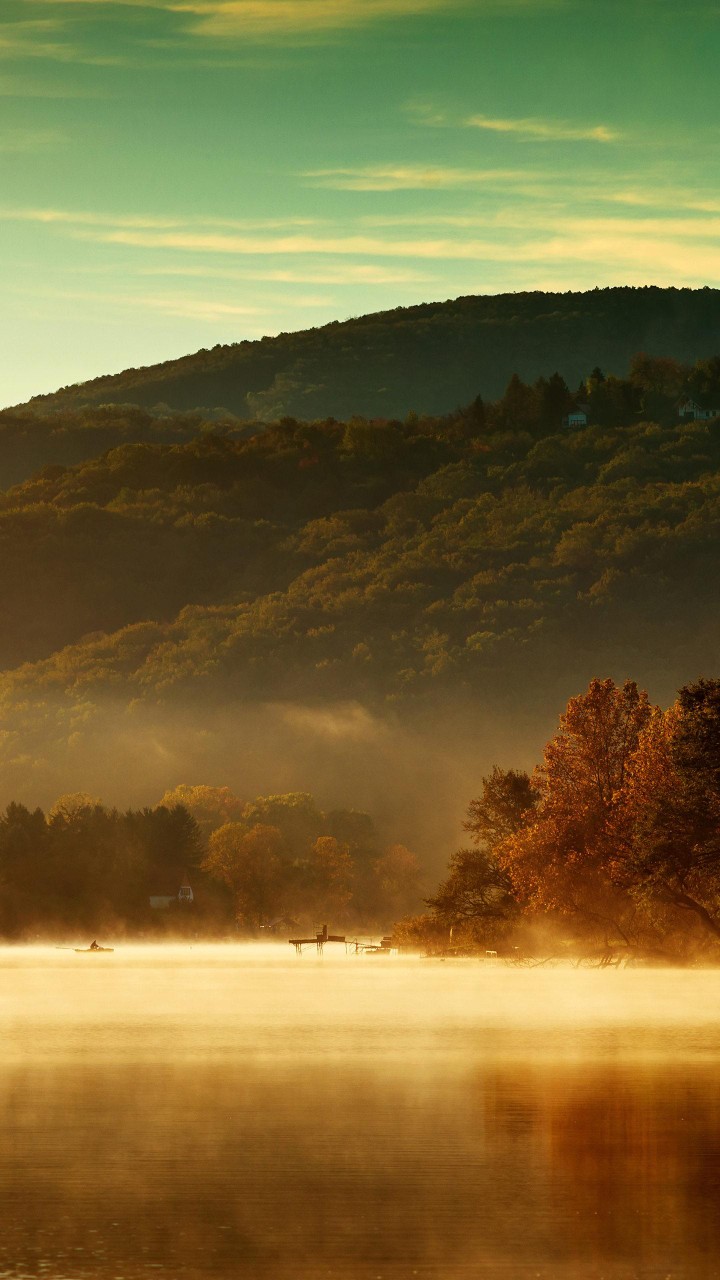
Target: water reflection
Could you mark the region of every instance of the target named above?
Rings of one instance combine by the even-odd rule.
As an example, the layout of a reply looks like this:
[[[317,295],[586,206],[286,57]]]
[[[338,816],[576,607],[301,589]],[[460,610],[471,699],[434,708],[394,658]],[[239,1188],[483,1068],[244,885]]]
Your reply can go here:
[[[344,1276],[351,1280],[474,1277],[720,1277],[720,1051],[716,975],[484,971],[478,967],[344,960],[319,964],[238,950],[131,951],[92,971],[61,953],[16,951],[0,955],[0,1118],[2,1125],[0,1275],[70,1280],[138,1280],[156,1272],[189,1278]]]

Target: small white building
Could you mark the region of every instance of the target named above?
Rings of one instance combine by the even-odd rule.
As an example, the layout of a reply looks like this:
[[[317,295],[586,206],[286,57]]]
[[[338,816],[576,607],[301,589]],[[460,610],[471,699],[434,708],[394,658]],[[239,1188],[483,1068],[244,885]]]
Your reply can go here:
[[[684,420],[707,421],[720,417],[720,407],[715,403],[720,401],[720,397],[704,397],[685,397],[678,402],[677,407],[679,417]]]
[[[192,903],[194,900],[194,894],[187,877],[181,885],[177,895],[178,901],[182,903]]]
[[[589,421],[589,413],[592,413],[589,409],[589,404],[575,404],[575,408],[571,408],[570,412],[566,414],[562,422],[562,426],[587,426]]]
[[[169,910],[172,905],[176,903],[188,904],[194,902],[194,896],[192,888],[186,875],[177,893],[169,894],[151,895],[149,898],[150,907],[154,910]]]

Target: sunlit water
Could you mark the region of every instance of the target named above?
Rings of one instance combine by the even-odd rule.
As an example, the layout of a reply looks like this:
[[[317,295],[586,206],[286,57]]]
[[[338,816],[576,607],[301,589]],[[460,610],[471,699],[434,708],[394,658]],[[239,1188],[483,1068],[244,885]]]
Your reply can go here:
[[[88,956],[47,948],[0,949],[0,1276],[71,1280],[134,1280],[163,1274],[181,1280],[283,1280],[514,1277],[543,1280],[720,1277],[720,972],[525,970],[490,964],[310,953],[278,947],[120,947],[111,955]]]

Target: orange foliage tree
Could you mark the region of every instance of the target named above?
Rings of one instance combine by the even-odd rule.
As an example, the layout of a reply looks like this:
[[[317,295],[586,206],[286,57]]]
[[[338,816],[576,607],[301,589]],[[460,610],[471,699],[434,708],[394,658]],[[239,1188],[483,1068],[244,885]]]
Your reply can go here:
[[[376,882],[378,899],[378,914],[383,914],[388,920],[392,921],[417,907],[421,899],[420,868],[417,856],[403,844],[397,843],[387,847],[373,865],[373,870]]]
[[[195,820],[203,837],[207,838],[213,831],[228,823],[239,821],[243,815],[244,803],[226,786],[212,786],[201,784],[180,784],[165,792],[157,807],[171,808],[177,805],[183,805]]]
[[[501,935],[505,926],[518,914],[519,906],[513,894],[509,873],[498,863],[496,851],[499,845],[527,824],[538,800],[538,793],[526,773],[494,767],[491,774],[483,780],[482,794],[471,802],[464,825],[475,847],[459,849],[450,859],[449,877],[442,882],[434,896],[426,900],[435,920],[446,926],[468,926],[474,938],[482,937],[486,944],[495,943]]]
[[[612,876],[617,884],[627,887],[637,901],[668,908],[687,917],[689,913],[713,938],[720,938],[720,681],[703,680],[680,690],[678,701],[666,712],[656,711],[642,732],[617,804],[613,824]]]
[[[324,922],[334,919],[342,922],[346,917],[353,894],[353,883],[354,873],[353,862],[347,845],[340,843],[334,836],[320,836],[311,847],[309,864],[312,903],[316,912],[321,914]]]
[[[254,929],[266,924],[279,912],[282,880],[282,865],[279,855],[283,839],[277,828],[258,824],[249,829],[241,823],[228,823],[211,833],[208,845],[208,853],[202,865],[212,876],[228,886],[233,892],[238,922]]]
[[[531,911],[554,912],[573,917],[585,932],[599,933],[607,943],[618,938],[628,943],[635,913],[633,901],[612,879],[609,851],[609,837],[618,797],[625,783],[628,764],[652,712],[647,696],[631,680],[618,687],[612,680],[593,679],[586,693],[570,699],[558,731],[546,746],[542,764],[531,779],[540,799],[518,830],[501,841],[495,850],[500,864],[508,874],[516,897],[525,902]]]

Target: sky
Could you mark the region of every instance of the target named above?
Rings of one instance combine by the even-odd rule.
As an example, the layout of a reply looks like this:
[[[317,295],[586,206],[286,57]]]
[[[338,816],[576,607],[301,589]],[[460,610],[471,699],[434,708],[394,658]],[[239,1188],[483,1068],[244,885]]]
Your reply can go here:
[[[313,326],[358,314],[463,294],[630,284],[720,286],[720,96],[716,91],[720,43],[720,4],[709,0],[192,0],[2,0],[0,7],[0,406],[71,383],[224,343]]]

